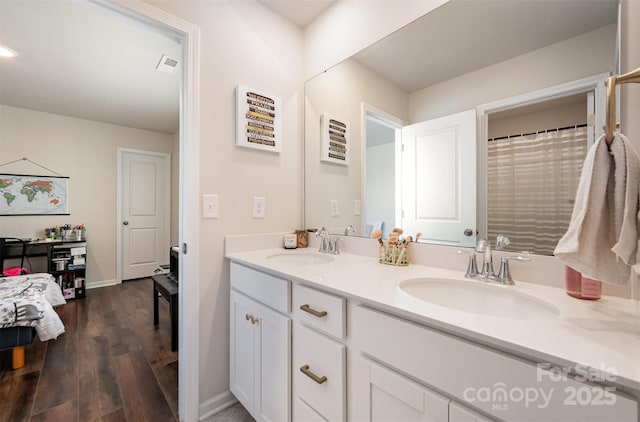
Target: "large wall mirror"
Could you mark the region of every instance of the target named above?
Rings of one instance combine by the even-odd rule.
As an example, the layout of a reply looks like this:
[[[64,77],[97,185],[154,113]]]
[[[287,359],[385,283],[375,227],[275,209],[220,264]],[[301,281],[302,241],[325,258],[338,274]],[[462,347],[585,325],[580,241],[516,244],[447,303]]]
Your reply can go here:
[[[552,89],[574,85],[578,81],[595,81],[616,70],[619,0],[560,1],[452,0],[310,80],[305,84],[305,225],[309,228],[327,227],[333,233],[366,236],[377,227],[387,233],[394,227],[402,227],[406,234],[422,233],[421,241],[447,245],[472,246],[479,237],[509,236],[513,249],[549,255],[568,225],[581,166],[590,142],[603,131],[596,116],[600,101],[590,84],[578,83],[579,89]],[[510,107],[485,107],[503,102]],[[556,176],[541,181],[540,173]],[[486,113],[481,123],[479,116],[483,106]],[[531,179],[542,186],[531,187]],[[536,166],[529,162],[535,154]],[[528,98],[520,101],[507,101],[516,98]]]

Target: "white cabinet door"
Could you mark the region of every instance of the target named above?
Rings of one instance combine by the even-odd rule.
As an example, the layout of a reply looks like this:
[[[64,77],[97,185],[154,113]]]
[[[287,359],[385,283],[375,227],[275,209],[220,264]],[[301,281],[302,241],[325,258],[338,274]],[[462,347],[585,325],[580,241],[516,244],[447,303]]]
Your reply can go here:
[[[449,422],[489,422],[493,420],[480,415],[474,411],[452,400],[449,407]]]
[[[231,308],[230,319],[230,390],[256,420],[261,421],[282,422],[291,420],[291,389],[290,385],[291,373],[291,320],[284,316],[244,295],[232,290],[230,297]]]
[[[254,379],[256,360],[255,354],[257,349],[255,330],[254,324],[247,318],[253,311],[254,302],[245,296],[231,290],[230,335],[230,389],[235,396],[250,413],[253,413],[255,394],[255,384]]]
[[[259,338],[259,348],[256,352],[259,359],[256,375],[256,382],[258,386],[257,400],[255,404],[256,414],[255,418],[259,421],[284,422],[291,420],[291,331],[291,319],[260,304],[256,304],[256,313],[259,319],[256,323],[257,331]]]
[[[358,376],[354,381],[357,392],[357,400],[352,404],[358,408],[353,410],[357,420],[376,421],[401,421],[405,422],[424,421],[442,422],[448,420],[448,411],[449,399],[414,382],[395,372],[364,359],[356,358],[358,367]]]
[[[448,116],[403,127],[402,132],[402,186],[401,190],[402,216],[402,227],[405,233],[422,233],[422,239],[457,246],[471,246],[475,245],[476,219],[476,183],[471,181],[476,181],[476,120],[475,109]]]

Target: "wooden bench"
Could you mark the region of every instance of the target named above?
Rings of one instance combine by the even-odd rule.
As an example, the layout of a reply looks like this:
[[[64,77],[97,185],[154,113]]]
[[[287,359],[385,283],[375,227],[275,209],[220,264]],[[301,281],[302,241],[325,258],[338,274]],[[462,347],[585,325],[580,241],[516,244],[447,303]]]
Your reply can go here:
[[[171,337],[171,351],[178,351],[178,286],[176,282],[172,280],[169,276],[163,274],[152,276],[153,284],[154,323],[154,327],[159,324],[158,304],[158,294],[160,294],[170,303]]]

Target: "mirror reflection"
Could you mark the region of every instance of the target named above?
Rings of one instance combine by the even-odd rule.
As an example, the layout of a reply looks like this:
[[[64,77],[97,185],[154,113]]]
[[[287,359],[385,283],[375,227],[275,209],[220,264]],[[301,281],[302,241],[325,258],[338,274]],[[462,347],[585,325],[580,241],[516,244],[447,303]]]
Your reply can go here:
[[[555,2],[494,0],[479,2],[453,0],[305,83],[305,225],[310,228],[324,226],[341,235],[349,225],[355,227],[355,236],[367,236],[378,227],[386,233],[399,226],[408,234],[422,233],[421,241],[440,244],[470,246],[480,237],[489,237],[493,244],[498,234],[508,236],[507,248],[549,254],[568,225],[581,164],[589,144],[602,131],[595,116],[600,102],[593,88],[553,90],[587,78],[596,79],[615,70],[618,0]],[[331,120],[348,128],[346,139],[337,138],[323,122]],[[323,159],[333,149],[348,156],[340,162]],[[542,181],[538,174],[550,174],[556,177]],[[477,117],[484,106],[486,122]]]

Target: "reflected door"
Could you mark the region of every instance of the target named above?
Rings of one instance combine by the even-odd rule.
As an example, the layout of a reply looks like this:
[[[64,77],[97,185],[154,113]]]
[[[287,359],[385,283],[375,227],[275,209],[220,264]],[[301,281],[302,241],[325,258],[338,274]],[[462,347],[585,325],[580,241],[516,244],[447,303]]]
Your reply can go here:
[[[422,240],[436,243],[463,246],[474,246],[476,238],[476,119],[475,109],[444,117],[407,126],[402,129],[402,139],[403,145],[401,178],[402,226],[406,236],[422,233]]]
[[[123,150],[121,154],[121,184],[120,191],[122,208],[121,237],[122,280],[145,277],[153,275],[158,266],[168,262],[169,246],[169,156],[165,154],[149,153],[142,151]]]

